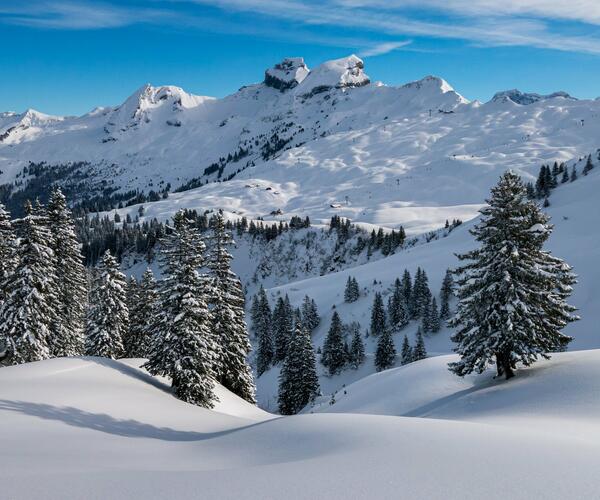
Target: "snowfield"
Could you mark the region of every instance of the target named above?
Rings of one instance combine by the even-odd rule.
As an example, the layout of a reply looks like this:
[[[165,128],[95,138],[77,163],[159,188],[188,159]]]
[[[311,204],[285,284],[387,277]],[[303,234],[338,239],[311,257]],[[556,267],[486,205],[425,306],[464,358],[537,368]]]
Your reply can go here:
[[[514,382],[493,381],[489,374],[463,381],[448,374],[445,365],[449,357],[438,357],[375,375],[347,388],[349,393],[332,406],[322,406],[335,414],[314,414],[277,418],[254,408],[220,388],[221,402],[215,410],[207,410],[176,401],[162,380],[155,379],[136,368],[140,360],[115,361],[93,358],[54,359],[0,370],[0,478],[4,499],[103,499],[220,498],[277,499],[324,498],[534,499],[595,498],[600,485],[597,473],[600,462],[600,350],[557,354],[554,360],[520,372]]]

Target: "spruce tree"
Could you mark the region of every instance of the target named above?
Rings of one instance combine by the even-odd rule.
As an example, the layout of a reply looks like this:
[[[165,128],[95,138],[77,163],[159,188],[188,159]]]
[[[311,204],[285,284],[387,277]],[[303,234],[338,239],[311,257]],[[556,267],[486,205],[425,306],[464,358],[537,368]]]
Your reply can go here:
[[[350,303],[355,302],[359,297],[360,292],[359,291],[359,286],[357,280],[353,277],[348,277],[344,293],[344,298],[345,302]]]
[[[433,297],[431,303],[429,311],[429,325],[431,333],[438,333],[441,327],[439,311],[438,310],[437,302],[435,297]]]
[[[279,297],[273,312],[273,326],[274,348],[275,349],[274,358],[274,362],[280,362],[284,360],[292,336],[294,331],[293,318],[293,311],[287,294],[285,298]]]
[[[27,202],[25,209],[25,217],[15,222],[18,238],[17,254],[19,258],[14,270],[7,278],[4,284],[4,294],[5,298],[0,307],[0,354],[3,364],[18,364],[46,359],[51,355],[49,341],[52,326],[56,323],[55,305],[57,300],[55,294],[57,287],[56,276],[54,272],[54,254],[51,247],[52,236],[48,228],[46,219]]]
[[[450,299],[454,293],[454,282],[452,272],[449,268],[445,274],[440,292],[441,309],[440,310],[440,319],[445,320],[449,319],[451,315],[450,306]]]
[[[387,321],[382,296],[380,292],[375,292],[374,300],[371,312],[371,316],[370,333],[374,336],[378,336],[382,334],[386,328]]]
[[[338,374],[343,368],[347,360],[346,354],[344,350],[344,343],[341,320],[336,310],[334,312],[332,318],[331,324],[322,349],[321,363],[328,369],[330,375]]]
[[[412,360],[415,361],[421,360],[427,358],[427,353],[422,329],[419,326],[416,337],[416,342],[415,346],[412,351]]]
[[[410,304],[412,288],[412,279],[409,271],[405,269],[403,273],[402,282],[401,287],[402,285],[402,293],[405,299],[406,303],[406,307],[409,314],[410,314],[409,306]]]
[[[404,335],[401,352],[401,365],[405,365],[413,361],[413,351],[410,345],[407,335]]]
[[[365,358],[365,348],[359,328],[355,330],[350,347],[350,354],[349,359],[351,364],[354,369],[358,369],[359,366],[364,362]]]
[[[592,162],[591,155],[588,155],[586,163],[582,171],[582,172],[584,176],[587,176],[590,171],[594,168],[594,166]]]
[[[378,372],[389,368],[395,364],[396,351],[392,335],[389,328],[385,328],[379,337],[378,340],[375,356],[375,365]]]
[[[234,242],[230,233],[227,229],[223,215],[220,210],[215,217],[212,224],[212,233],[208,240],[209,245],[206,262],[212,281],[210,301],[213,333],[219,346],[217,365],[215,369],[219,382],[233,393],[251,403],[255,403],[255,387],[252,371],[247,361],[251,348],[245,318],[245,298],[240,280],[231,269],[232,256],[228,249]]]
[[[309,297],[305,296],[302,306],[302,321],[311,334],[317,328],[320,323],[320,315],[319,317],[317,306],[315,301]]]
[[[569,180],[568,168],[564,168],[562,173],[561,182],[563,184],[568,182]]]
[[[400,330],[408,324],[409,320],[406,297],[403,292],[403,287],[400,279],[395,279],[393,292],[388,301],[388,316],[391,327],[396,330]]]
[[[279,376],[278,404],[280,413],[284,415],[292,415],[297,413],[319,395],[320,388],[316,368],[315,355],[311,341],[309,332],[300,325],[297,325]]]
[[[130,282],[129,298],[129,313],[130,323],[128,335],[124,340],[125,348],[128,357],[137,358],[147,357],[150,352],[156,328],[156,323],[159,313],[158,308],[160,307],[158,290],[156,281],[151,270],[147,269],[142,276],[139,285],[136,281]]]
[[[499,376],[513,377],[517,362],[529,366],[540,357],[548,358],[550,352],[564,349],[571,339],[560,331],[569,323],[577,318],[572,315],[574,308],[566,303],[576,279],[566,263],[542,249],[552,230],[548,216],[542,212],[536,204],[526,199],[524,186],[519,176],[510,171],[502,175],[498,183],[492,190],[489,206],[481,210],[482,220],[471,232],[481,247],[458,257],[466,263],[458,269],[459,303],[457,312],[451,324],[459,330],[451,337],[457,345],[455,350],[461,357],[460,361],[450,364],[450,370],[461,376],[473,372],[481,373],[489,364],[496,364]]]
[[[217,398],[214,391],[219,352],[212,328],[211,315],[206,301],[209,296],[210,290],[207,279],[199,274],[198,269],[205,266],[204,252],[205,246],[199,230],[193,222],[186,217],[183,211],[178,211],[173,218],[173,229],[162,241],[161,263],[163,278],[159,291],[161,308],[157,323],[155,336],[148,362],[144,365],[152,374],[170,377],[175,394],[181,400],[204,407],[211,408]]]
[[[125,353],[123,339],[128,330],[129,314],[127,304],[127,281],[125,276],[119,269],[118,264],[108,249],[94,274],[90,295],[90,306],[88,310],[86,337],[86,355],[104,357],[115,359],[123,357]]]
[[[59,188],[54,188],[47,209],[48,222],[53,236],[51,246],[54,253],[54,266],[57,282],[56,294],[57,298],[56,311],[57,320],[52,333],[51,351],[52,356],[71,356],[84,354],[84,337],[87,291],[87,279],[80,248],[80,244],[76,235],[75,224],[65,198]]]
[[[11,220],[10,215],[5,209],[4,205],[0,204],[0,306],[5,298],[4,292],[7,285],[7,281],[14,271],[18,260],[17,255],[17,244],[15,232]]]
[[[577,170],[575,166],[573,166],[572,169],[570,178],[570,182],[574,182],[578,177]]]
[[[257,365],[257,373],[260,377],[264,372],[270,368],[274,359],[275,349],[272,328],[272,314],[266,293],[262,285],[259,293],[256,317],[256,324],[252,324],[258,340],[257,357],[256,361]]]

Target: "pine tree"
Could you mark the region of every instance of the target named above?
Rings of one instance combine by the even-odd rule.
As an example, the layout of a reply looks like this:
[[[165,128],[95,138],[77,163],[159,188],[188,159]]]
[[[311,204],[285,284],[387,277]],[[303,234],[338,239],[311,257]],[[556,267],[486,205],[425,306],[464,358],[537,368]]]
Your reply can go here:
[[[129,315],[127,305],[127,281],[125,275],[120,272],[118,265],[112,254],[107,250],[95,273],[90,294],[90,307],[88,311],[86,338],[86,354],[92,356],[105,357],[115,359],[123,357],[125,353],[123,339],[128,329]]]
[[[352,338],[350,349],[350,354],[349,359],[351,364],[353,368],[357,369],[363,363],[365,359],[365,347],[359,329],[356,329]]]
[[[576,318],[571,314],[575,309],[566,303],[576,279],[566,263],[542,249],[552,230],[548,216],[541,211],[538,206],[525,198],[525,190],[519,176],[509,171],[502,175],[499,182],[492,190],[489,206],[481,210],[483,220],[471,231],[481,247],[458,257],[467,264],[458,269],[459,301],[458,310],[451,324],[459,329],[452,338],[457,345],[455,350],[461,357],[460,361],[450,364],[450,370],[461,376],[473,372],[481,373],[490,364],[496,363],[498,374],[511,378],[518,361],[528,366],[540,357],[548,358],[548,353],[564,349],[571,338],[561,333],[561,329]]]
[[[292,415],[297,413],[318,396],[320,390],[318,376],[316,370],[315,354],[312,345],[309,332],[298,325],[293,336],[279,376],[279,383],[278,400],[279,410],[282,415]]]
[[[321,363],[328,369],[330,375],[338,374],[343,368],[346,363],[347,359],[344,349],[344,343],[341,320],[336,310],[334,311],[330,327],[323,346],[322,351]]]
[[[389,368],[395,364],[396,350],[390,329],[385,328],[379,337],[375,355],[375,365],[378,372]]]
[[[386,315],[385,310],[383,304],[382,294],[376,291],[371,312],[371,320],[370,333],[374,336],[378,336],[382,334],[386,328]]]
[[[152,344],[152,340],[156,330],[156,321],[159,314],[158,309],[160,307],[158,290],[156,281],[151,270],[147,269],[142,276],[139,284],[134,280],[129,282],[129,330],[128,334],[124,340],[125,349],[128,357],[139,358],[146,357],[149,355]]]
[[[357,280],[353,277],[348,277],[344,293],[344,298],[345,302],[350,303],[354,302],[358,299],[360,294],[359,290],[359,286]]]
[[[286,294],[285,299],[279,297],[273,312],[273,326],[274,346],[275,350],[274,359],[275,362],[280,362],[285,359],[286,353],[294,331],[293,318],[293,311],[288,297]]]
[[[211,329],[212,325],[210,312],[206,301],[210,292],[206,277],[200,276],[198,269],[205,265],[204,253],[205,246],[198,228],[185,215],[183,211],[178,211],[173,218],[173,229],[162,241],[161,263],[163,278],[159,291],[161,308],[157,323],[155,336],[148,362],[144,365],[152,374],[170,377],[175,394],[181,400],[204,407],[211,408],[217,398],[214,391],[219,352],[215,336]]]
[[[568,168],[564,168],[562,173],[561,182],[563,184],[568,182],[569,180]]]
[[[57,288],[54,270],[54,254],[51,248],[52,236],[47,227],[47,220],[27,203],[25,207],[25,217],[15,222],[18,238],[17,254],[19,258],[14,271],[7,278],[4,284],[4,294],[5,298],[0,307],[0,354],[3,364],[17,364],[45,359],[50,356],[49,338],[52,326],[57,321],[54,308],[57,298],[54,294]]]
[[[445,274],[440,292],[441,309],[440,310],[440,319],[445,320],[449,319],[451,315],[450,306],[449,302],[454,293],[454,281],[452,276],[452,272],[449,268]]]
[[[314,300],[307,296],[305,296],[302,306],[302,321],[311,334],[317,328],[320,323],[320,315],[319,317],[317,306]]]
[[[52,333],[51,352],[52,356],[71,356],[84,354],[84,337],[87,291],[87,279],[79,242],[76,235],[75,224],[67,205],[66,199],[58,187],[52,191],[47,210],[48,221],[53,236],[51,246],[54,253],[54,267],[57,280],[56,294],[57,298],[56,311],[57,320]]]
[[[253,325],[258,340],[257,357],[256,361],[257,365],[257,373],[260,377],[264,372],[270,368],[274,358],[275,351],[272,328],[272,314],[266,293],[262,285],[259,293],[256,319],[257,323]]]
[[[209,245],[206,264],[212,280],[210,303],[212,307],[212,324],[213,332],[219,345],[216,371],[219,382],[233,393],[251,403],[255,403],[255,386],[251,369],[247,361],[251,348],[245,318],[245,298],[240,280],[231,269],[232,256],[227,248],[235,243],[227,228],[223,215],[220,210],[212,221],[212,233],[208,240]]]
[[[415,361],[421,360],[427,358],[427,354],[422,330],[420,326],[417,332],[416,339],[416,343],[412,353],[412,360]]]
[[[413,361],[413,350],[410,345],[407,335],[404,335],[401,352],[401,365],[405,365]]]

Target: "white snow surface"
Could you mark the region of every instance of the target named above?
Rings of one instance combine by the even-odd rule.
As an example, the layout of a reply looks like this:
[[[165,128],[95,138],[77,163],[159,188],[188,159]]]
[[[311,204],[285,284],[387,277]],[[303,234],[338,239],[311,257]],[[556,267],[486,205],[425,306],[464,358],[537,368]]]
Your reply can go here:
[[[252,407],[220,389],[217,410],[205,410],[175,400],[162,380],[154,379],[136,368],[142,360],[114,361],[91,358],[57,359],[0,369],[0,476],[3,499],[151,499],[218,498],[227,499],[326,498],[533,499],[594,498],[600,486],[597,471],[600,464],[600,409],[597,396],[600,391],[600,351],[557,354],[552,361],[519,373],[513,382],[493,381],[488,374],[463,381],[448,374],[442,357],[375,375],[348,387],[348,394],[326,410],[359,413],[313,414],[276,418]]]
[[[323,221],[335,214],[350,217],[353,221],[391,227],[403,226],[413,234],[439,227],[448,218],[472,219],[501,172],[511,167],[528,179],[533,179],[542,163],[569,160],[595,151],[600,145],[600,101],[570,99],[559,93],[523,106],[505,98],[483,104],[465,99],[441,78],[432,76],[398,87],[370,83],[356,55],[324,63],[308,72],[300,58],[290,59],[290,76],[274,72],[283,79],[296,78],[299,84],[282,92],[263,83],[242,87],[238,92],[221,99],[192,95],[174,86],[144,86],[119,106],[98,108],[80,117],[48,117],[35,112],[0,114],[0,183],[12,182],[30,161],[50,164],[85,161],[92,163],[94,179],[120,189],[158,190],[170,182],[173,190],[195,177],[210,183],[156,204],[155,214],[168,216],[179,206],[222,209],[255,218],[279,209],[287,220],[293,215],[310,216],[313,221]],[[224,166],[222,179],[241,170],[230,182],[217,182],[217,173],[204,177],[204,169],[242,148],[249,154]],[[279,138],[286,146],[263,159],[263,147],[268,141],[272,146]]]

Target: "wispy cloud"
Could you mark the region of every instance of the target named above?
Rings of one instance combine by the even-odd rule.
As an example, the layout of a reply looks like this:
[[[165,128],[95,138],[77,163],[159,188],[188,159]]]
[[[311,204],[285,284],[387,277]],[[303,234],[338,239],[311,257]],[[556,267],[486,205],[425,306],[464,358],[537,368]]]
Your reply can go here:
[[[269,38],[291,40],[295,34],[301,33],[304,40],[324,45],[335,45],[357,51],[364,57],[380,55],[404,47],[408,43],[395,41],[398,37],[429,38],[462,40],[480,46],[523,46],[600,55],[600,36],[595,33],[595,26],[600,24],[600,0],[524,0],[198,0],[156,0],[132,3],[122,0],[105,0],[101,2],[86,0],[31,0],[10,6],[0,6],[0,22],[41,28],[70,29],[74,30],[116,28],[140,23],[217,32],[248,33]],[[264,21],[257,26],[239,21],[239,13]],[[319,30],[323,26],[333,27],[350,34],[340,36],[336,30]]]
[[[411,41],[398,41],[394,42],[389,42],[381,43],[374,45],[359,52],[359,57],[370,57],[374,56],[383,55],[406,46],[412,43]]]

